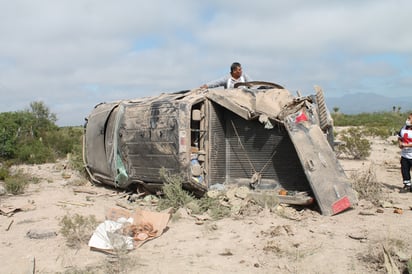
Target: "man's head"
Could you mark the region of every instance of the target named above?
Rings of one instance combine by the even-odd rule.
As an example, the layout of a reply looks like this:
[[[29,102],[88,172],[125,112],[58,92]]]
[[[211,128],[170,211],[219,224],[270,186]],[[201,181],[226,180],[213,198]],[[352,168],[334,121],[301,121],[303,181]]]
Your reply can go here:
[[[233,78],[237,79],[242,76],[242,68],[240,63],[236,62],[235,62],[231,65],[230,70],[231,68],[231,74]]]
[[[407,118],[406,123],[405,121],[406,126],[410,127],[411,125],[412,127],[412,113],[410,113]]]

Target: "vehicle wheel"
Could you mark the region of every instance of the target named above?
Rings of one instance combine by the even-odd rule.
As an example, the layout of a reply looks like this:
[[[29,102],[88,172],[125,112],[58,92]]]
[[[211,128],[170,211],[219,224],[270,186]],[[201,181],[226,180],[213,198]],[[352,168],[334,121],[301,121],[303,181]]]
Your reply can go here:
[[[234,84],[234,88],[237,88],[241,86],[245,86],[249,88],[264,89],[272,89],[270,88],[285,89],[282,86],[274,83],[261,81],[252,81],[248,82],[244,82],[236,83]]]

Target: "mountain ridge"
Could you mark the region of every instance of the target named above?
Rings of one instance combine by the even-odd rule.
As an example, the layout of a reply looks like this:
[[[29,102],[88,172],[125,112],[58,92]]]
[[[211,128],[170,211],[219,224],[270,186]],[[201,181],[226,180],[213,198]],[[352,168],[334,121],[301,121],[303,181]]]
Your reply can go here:
[[[339,112],[347,114],[353,114],[366,113],[386,111],[393,111],[393,107],[398,111],[398,107],[401,112],[412,111],[412,96],[406,96],[393,98],[377,94],[370,92],[372,93],[359,93],[347,94],[340,97],[331,97],[325,94],[325,101],[331,113],[335,107],[339,108]]]

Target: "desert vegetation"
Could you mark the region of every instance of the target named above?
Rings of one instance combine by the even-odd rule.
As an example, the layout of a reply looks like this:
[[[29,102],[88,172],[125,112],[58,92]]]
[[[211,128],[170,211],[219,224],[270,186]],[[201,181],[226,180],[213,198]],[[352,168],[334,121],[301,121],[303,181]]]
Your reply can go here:
[[[82,141],[82,127],[58,127],[56,124],[57,118],[55,114],[50,112],[49,108],[42,102],[39,102],[32,102],[28,108],[20,111],[0,113],[0,180],[4,180],[7,192],[15,194],[19,194],[23,192],[28,183],[34,182],[36,178],[31,178],[30,175],[24,174],[20,172],[10,172],[10,166],[20,164],[37,164],[50,163],[55,162],[58,158],[70,157],[70,165],[78,170],[82,170],[83,166],[81,157]]]
[[[408,117],[409,112],[402,113],[393,111],[391,112],[365,113],[350,115],[340,113],[335,111],[332,115],[335,127],[345,128],[338,132],[334,131],[335,139],[338,140],[335,149],[338,158],[344,158],[346,157],[354,159],[365,159],[370,155],[371,145],[370,138],[379,138],[384,139],[396,135],[404,123],[405,117]]]
[[[81,147],[82,127],[58,127],[56,124],[57,119],[55,114],[51,113],[48,107],[42,102],[32,102],[28,108],[21,111],[0,113],[0,159],[3,165],[7,165],[23,163],[30,164],[39,164],[49,162],[53,162],[59,158],[64,157],[68,154],[81,155]]]

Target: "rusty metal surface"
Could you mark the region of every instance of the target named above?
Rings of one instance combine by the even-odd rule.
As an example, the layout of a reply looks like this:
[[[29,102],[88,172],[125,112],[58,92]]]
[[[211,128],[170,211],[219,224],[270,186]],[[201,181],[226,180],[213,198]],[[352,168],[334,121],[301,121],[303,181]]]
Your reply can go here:
[[[179,111],[177,102],[166,100],[152,102],[148,105],[130,105],[125,114],[122,122],[122,126],[119,132],[121,149],[128,166],[129,172],[133,179],[151,182],[155,182],[159,181],[159,170],[163,167],[172,172],[179,173],[178,145],[178,130],[179,130],[178,117]]]

